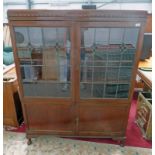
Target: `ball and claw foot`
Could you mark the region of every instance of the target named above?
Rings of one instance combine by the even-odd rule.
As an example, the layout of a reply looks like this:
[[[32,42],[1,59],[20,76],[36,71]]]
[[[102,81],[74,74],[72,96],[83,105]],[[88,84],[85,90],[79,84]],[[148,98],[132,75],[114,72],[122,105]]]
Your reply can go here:
[[[27,142],[28,145],[31,145],[32,143],[32,141],[30,137]]]
[[[122,147],[124,147],[125,146],[126,138],[112,138],[115,142],[116,140],[118,144]]]
[[[125,146],[125,140],[123,139],[124,140],[120,140],[120,146],[123,147]]]

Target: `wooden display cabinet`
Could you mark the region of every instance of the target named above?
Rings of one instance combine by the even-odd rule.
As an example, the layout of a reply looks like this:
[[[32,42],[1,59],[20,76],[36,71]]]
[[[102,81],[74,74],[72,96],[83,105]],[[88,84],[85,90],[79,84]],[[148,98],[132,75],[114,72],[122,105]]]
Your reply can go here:
[[[86,137],[96,137],[100,138],[107,137],[124,141],[128,121],[128,117],[133,91],[135,78],[143,39],[143,35],[147,13],[144,11],[127,11],[75,10],[66,11],[38,10],[8,10],[8,16],[17,71],[19,85],[27,130],[26,129],[27,138],[29,139],[28,144],[31,144],[31,138],[43,134],[50,134],[63,136]]]
[[[9,70],[3,73],[3,124],[6,129],[10,127],[19,127],[20,125],[23,121],[23,117],[21,103],[18,92],[18,86],[16,74],[14,65],[13,67],[12,65],[11,68],[9,66]]]

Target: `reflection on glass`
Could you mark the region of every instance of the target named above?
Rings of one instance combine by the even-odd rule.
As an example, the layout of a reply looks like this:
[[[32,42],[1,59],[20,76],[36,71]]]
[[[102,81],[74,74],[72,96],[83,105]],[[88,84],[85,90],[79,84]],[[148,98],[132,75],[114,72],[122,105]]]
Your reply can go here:
[[[71,67],[70,62],[70,55],[71,47],[70,34],[69,29],[65,28],[51,28],[31,27],[16,27],[15,29],[16,43],[18,52],[18,56],[20,60],[20,64],[23,84],[24,94],[26,96],[35,96],[58,97],[71,97],[71,86],[70,71]]]
[[[130,87],[130,82],[136,49],[137,41],[139,30],[138,28],[82,28],[81,31],[81,68],[80,91],[80,97],[83,98],[128,98],[129,91]]]

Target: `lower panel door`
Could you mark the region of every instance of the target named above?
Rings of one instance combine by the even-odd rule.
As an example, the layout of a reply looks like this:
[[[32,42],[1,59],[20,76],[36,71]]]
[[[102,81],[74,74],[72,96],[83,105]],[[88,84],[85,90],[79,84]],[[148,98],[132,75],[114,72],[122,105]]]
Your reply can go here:
[[[115,136],[125,136],[125,131],[127,120],[128,111],[127,107],[111,106],[93,105],[89,105],[91,106],[80,106],[79,109],[79,135],[84,136],[104,136],[108,137]]]
[[[73,135],[74,133],[75,128],[75,124],[74,109],[72,105],[58,105],[50,103],[51,104],[44,103],[40,104],[40,103],[35,104],[30,103],[32,104],[26,104],[27,117],[28,121],[28,125],[29,131],[35,132],[33,131],[35,131],[39,133],[45,133],[45,134],[49,133],[63,135]]]

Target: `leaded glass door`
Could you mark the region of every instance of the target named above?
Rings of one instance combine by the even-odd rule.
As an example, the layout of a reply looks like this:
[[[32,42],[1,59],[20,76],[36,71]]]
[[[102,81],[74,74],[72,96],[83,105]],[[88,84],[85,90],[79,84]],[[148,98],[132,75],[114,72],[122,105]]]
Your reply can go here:
[[[80,83],[79,92],[80,90],[79,96],[80,100],[87,99],[128,99],[130,94],[132,76],[136,53],[137,43],[139,32],[139,27],[137,27],[135,23],[129,25],[117,24],[116,23],[116,27],[112,25],[106,26],[109,24],[99,23],[92,24],[88,23],[82,23],[80,27],[80,49],[79,47],[80,53],[79,64],[80,68],[79,72],[80,76],[79,79]]]
[[[75,84],[74,75],[74,50],[73,51],[74,44],[73,40],[74,36],[74,31],[73,24],[69,22],[65,22],[59,21],[60,22],[40,21],[36,22],[30,21],[25,21],[21,22],[15,22],[13,25],[13,30],[11,29],[13,40],[15,55],[16,66],[21,97],[24,104],[24,108],[26,109],[26,115],[25,117],[28,125],[27,128],[34,131],[38,130],[42,132],[48,131],[54,134],[60,133],[61,134],[66,134],[73,135],[75,131],[75,99],[74,82]]]
[[[87,23],[80,23],[79,26],[79,52],[78,62],[79,66],[79,74],[78,78],[79,84],[79,91],[77,100],[79,117],[78,122],[78,133],[80,136],[84,136],[88,134],[92,135],[104,136],[112,134],[117,134],[121,136],[125,134],[126,121],[128,116],[127,108],[129,104],[131,95],[131,91],[133,88],[133,74],[137,52],[137,42],[139,35],[139,24],[138,28],[135,22],[128,24],[113,22],[97,22],[91,23],[85,22]]]
[[[36,97],[59,98],[67,98],[74,99],[73,95],[74,91],[73,84],[74,81],[73,76],[73,64],[74,60],[72,58],[73,54],[72,45],[73,27],[69,24],[63,24],[59,23],[55,25],[51,23],[42,25],[49,25],[47,26],[41,26],[36,24],[25,26],[15,26],[14,31],[15,35],[17,56],[20,68],[21,78],[21,84],[22,88],[23,96],[28,97]]]

